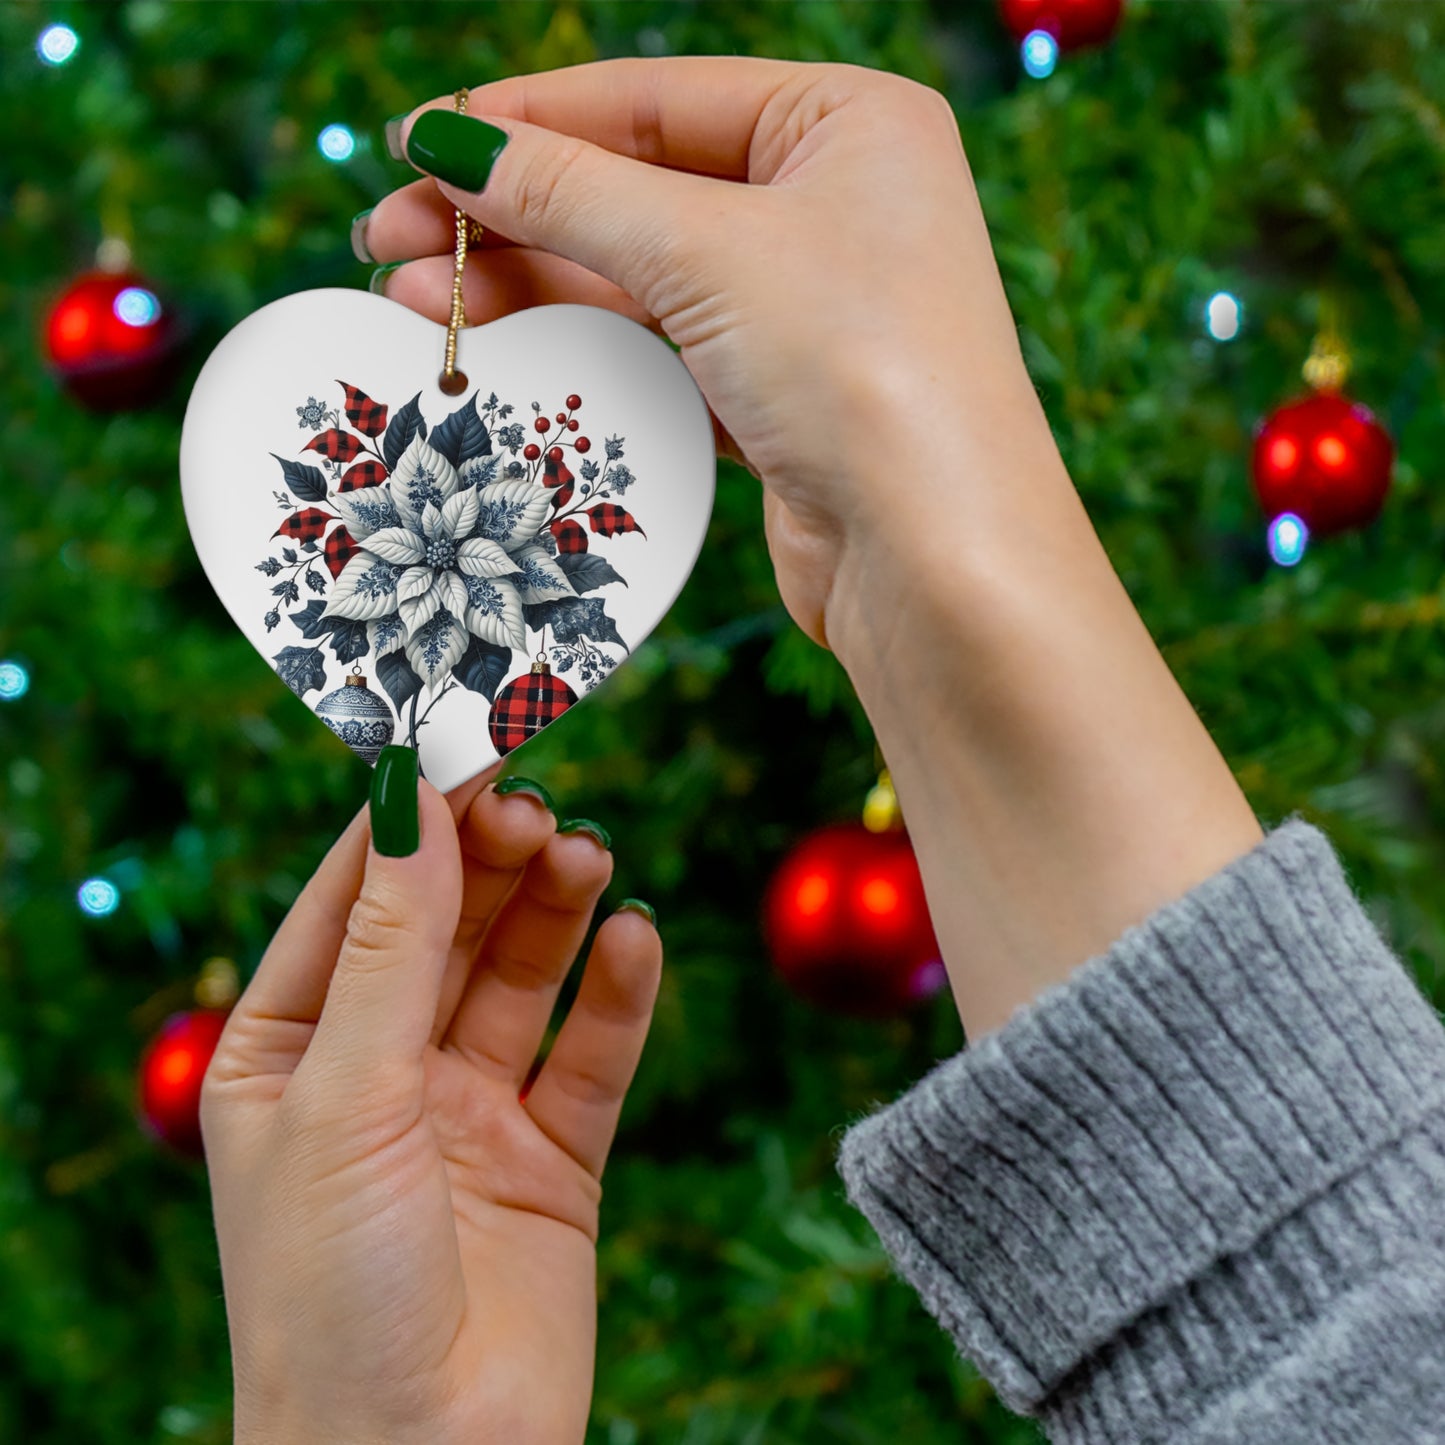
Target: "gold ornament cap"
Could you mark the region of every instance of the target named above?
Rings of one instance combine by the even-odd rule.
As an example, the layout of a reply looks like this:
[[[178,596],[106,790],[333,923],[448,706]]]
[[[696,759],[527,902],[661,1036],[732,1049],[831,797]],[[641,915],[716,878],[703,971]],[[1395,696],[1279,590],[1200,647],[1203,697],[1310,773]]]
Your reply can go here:
[[[237,965],[228,957],[216,956],[207,960],[203,965],[194,990],[195,1000],[200,1007],[211,1009],[228,1009],[234,1005],[240,993]]]
[[[880,773],[877,782],[869,792],[865,801],[862,816],[863,825],[871,832],[880,833],[896,830],[902,827],[901,811],[888,769],[884,768]]]

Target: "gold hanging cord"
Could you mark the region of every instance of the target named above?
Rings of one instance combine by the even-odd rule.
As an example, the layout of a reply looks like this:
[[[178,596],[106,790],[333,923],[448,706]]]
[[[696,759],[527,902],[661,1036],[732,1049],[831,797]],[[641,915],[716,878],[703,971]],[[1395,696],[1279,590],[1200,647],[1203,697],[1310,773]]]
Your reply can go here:
[[[456,370],[457,333],[466,323],[463,295],[463,277],[469,242],[480,243],[484,233],[480,223],[470,219],[462,210],[455,210],[455,255],[451,312],[446,338],[444,366],[437,385],[448,396],[457,396],[468,386],[468,377]],[[465,88],[454,92],[454,106],[457,113],[466,114],[470,94]]]

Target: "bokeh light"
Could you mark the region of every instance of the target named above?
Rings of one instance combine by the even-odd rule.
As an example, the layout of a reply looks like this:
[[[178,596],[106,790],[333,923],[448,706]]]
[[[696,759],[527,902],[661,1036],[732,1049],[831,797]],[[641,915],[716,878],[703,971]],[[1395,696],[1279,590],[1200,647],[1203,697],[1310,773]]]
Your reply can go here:
[[[1031,32],[1022,42],[1021,53],[1023,68],[1029,76],[1038,79],[1047,78],[1055,71],[1059,54],[1059,46],[1054,36],[1047,31],[1040,29]]]
[[[337,163],[343,162],[351,158],[356,148],[356,142],[353,133],[346,125],[332,124],[327,126],[320,132],[317,142],[318,148],[323,156],[330,161]]]
[[[46,28],[40,35],[36,43],[36,51],[41,60],[50,66],[60,66],[72,59],[79,47],[79,38],[74,30],[63,24],[55,24]]]
[[[1281,566],[1292,567],[1301,560],[1305,552],[1309,537],[1308,528],[1302,519],[1294,513],[1285,512],[1273,519],[1268,528],[1268,548],[1272,560]]]
[[[0,661],[0,701],[8,702],[17,700],[25,695],[29,688],[30,680],[28,672],[23,665],[12,660]]]
[[[77,901],[82,911],[91,917],[105,917],[114,912],[120,903],[120,891],[114,883],[102,877],[92,877],[83,883],[77,893]]]
[[[138,327],[151,325],[159,319],[161,312],[161,305],[154,293],[142,287],[127,287],[118,294],[113,304],[113,311],[117,318],[127,325]]]
[[[1236,297],[1222,290],[1210,298],[1205,309],[1205,323],[1207,332],[1214,340],[1222,342],[1232,340],[1238,335],[1243,323],[1243,307]]]

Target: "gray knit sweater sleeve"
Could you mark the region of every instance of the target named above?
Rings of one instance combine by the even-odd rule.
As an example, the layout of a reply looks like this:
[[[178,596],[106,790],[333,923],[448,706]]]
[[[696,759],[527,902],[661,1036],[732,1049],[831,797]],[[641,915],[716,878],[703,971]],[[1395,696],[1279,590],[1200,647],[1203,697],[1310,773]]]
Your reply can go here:
[[[850,1129],[839,1162],[851,1198],[877,1230],[900,1272],[1012,1408],[1041,1416],[1052,1441],[1075,1445],[1154,1442],[1385,1445],[1445,1441],[1445,1029],[1358,904],[1328,838],[1293,818],[1246,855],[1148,919],[991,1035],[938,1067],[901,1099]]]

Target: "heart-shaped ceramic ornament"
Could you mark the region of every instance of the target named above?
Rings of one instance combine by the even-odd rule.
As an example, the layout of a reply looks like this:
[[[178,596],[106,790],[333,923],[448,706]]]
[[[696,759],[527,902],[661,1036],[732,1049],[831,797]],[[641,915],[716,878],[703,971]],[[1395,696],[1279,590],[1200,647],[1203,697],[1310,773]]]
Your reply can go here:
[[[179,459],[184,507],[192,538],[211,582],[242,632],[333,732],[369,763],[392,741],[417,746],[424,775],[443,791],[471,778],[552,721],[606,677],[649,633],[680,592],[699,554],[713,505],[715,458],[708,410],[688,371],[666,344],[626,317],[583,305],[546,305],[459,332],[456,367],[468,383],[455,397],[440,389],[445,329],[384,297],[325,288],[284,297],[252,314],[223,339],[198,376],[184,420]]]

